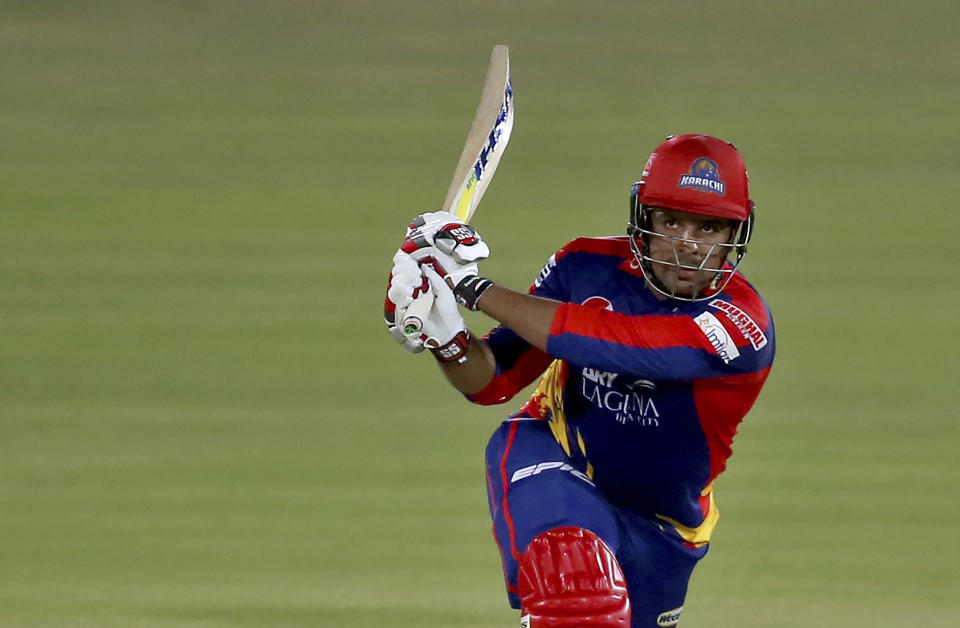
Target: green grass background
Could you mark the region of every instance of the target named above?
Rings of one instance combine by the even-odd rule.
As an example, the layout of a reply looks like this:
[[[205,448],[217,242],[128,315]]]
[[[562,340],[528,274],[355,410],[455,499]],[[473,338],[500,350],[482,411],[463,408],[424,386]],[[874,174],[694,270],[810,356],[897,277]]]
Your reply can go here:
[[[487,435],[520,400],[501,408],[472,408],[446,386],[428,356],[409,357],[387,337],[380,314],[388,263],[408,218],[440,206],[476,104],[492,44],[510,44],[517,113],[512,144],[475,220],[494,251],[484,273],[524,289],[550,253],[574,235],[622,233],[629,190],[650,150],[669,132],[709,132],[736,141],[749,165],[760,220],[744,269],[770,302],[778,322],[778,359],[765,391],[742,427],[730,466],[717,488],[723,517],[709,555],[693,575],[683,627],[959,626],[957,381],[960,98],[960,13],[954,0],[814,2],[622,2],[206,1],[52,2],[0,0],[0,627],[487,627],[517,625],[507,606],[486,510],[482,455]],[[490,322],[476,315],[469,322],[483,332]]]

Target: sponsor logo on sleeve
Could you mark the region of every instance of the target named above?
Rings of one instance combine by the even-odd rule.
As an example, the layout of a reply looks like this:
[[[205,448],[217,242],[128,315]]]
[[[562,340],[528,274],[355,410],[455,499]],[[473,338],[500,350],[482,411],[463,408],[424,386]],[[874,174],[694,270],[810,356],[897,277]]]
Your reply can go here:
[[[683,605],[674,609],[661,613],[657,619],[657,625],[663,627],[670,627],[675,626],[679,623],[681,614],[683,609]]]
[[[704,312],[698,316],[694,320],[708,339],[718,355],[719,355],[726,364],[739,357],[740,355],[735,343],[721,322],[711,312]]]
[[[755,350],[759,350],[767,344],[768,340],[759,325],[748,315],[742,310],[733,304],[721,299],[714,299],[707,304],[721,311],[737,328],[750,343]]]
[[[538,289],[557,265],[555,254],[550,256],[550,257],[540,272],[539,276],[535,279],[534,284]]]

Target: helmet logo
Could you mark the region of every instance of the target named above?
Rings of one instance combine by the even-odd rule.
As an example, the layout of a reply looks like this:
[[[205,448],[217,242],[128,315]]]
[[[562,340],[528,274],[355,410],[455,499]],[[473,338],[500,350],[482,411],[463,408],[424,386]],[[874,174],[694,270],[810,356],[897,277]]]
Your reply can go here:
[[[682,175],[678,183],[678,188],[686,188],[706,192],[714,193],[725,196],[725,182],[720,179],[718,169],[716,162],[705,157],[701,157],[694,160],[687,173]]]

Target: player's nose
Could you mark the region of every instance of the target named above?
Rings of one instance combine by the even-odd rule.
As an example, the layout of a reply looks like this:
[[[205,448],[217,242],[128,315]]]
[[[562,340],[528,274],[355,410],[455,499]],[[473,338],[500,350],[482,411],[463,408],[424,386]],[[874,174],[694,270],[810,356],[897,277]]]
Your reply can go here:
[[[691,226],[686,226],[681,230],[677,244],[678,248],[684,252],[691,253],[696,253],[699,249],[699,244],[695,238],[695,227]]]

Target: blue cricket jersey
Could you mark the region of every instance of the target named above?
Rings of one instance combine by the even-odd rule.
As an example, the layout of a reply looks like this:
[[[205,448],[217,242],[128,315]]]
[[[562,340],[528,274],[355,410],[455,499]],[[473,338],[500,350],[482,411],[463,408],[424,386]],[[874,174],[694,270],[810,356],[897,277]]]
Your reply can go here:
[[[722,291],[699,303],[657,298],[647,287],[626,236],[576,239],[552,256],[530,290],[532,294],[562,302],[551,325],[546,354],[532,346],[506,327],[497,326],[485,337],[496,357],[497,373],[483,390],[467,397],[478,404],[504,403],[540,376],[538,389],[517,415],[546,420],[573,464],[616,504],[666,521],[692,546],[701,547],[708,542],[719,513],[713,500],[712,483],[725,467],[737,427],[754,402],[768,375],[776,350],[771,312],[754,288],[738,272]]]

